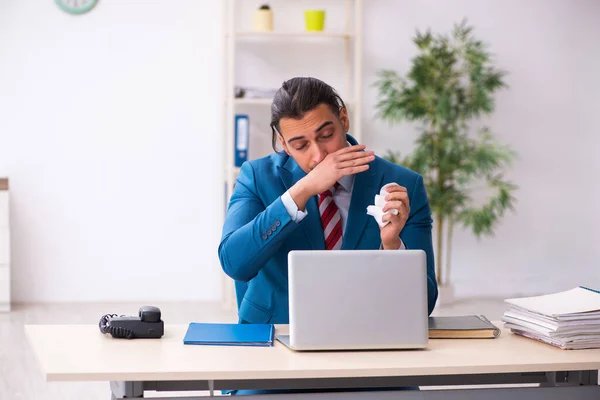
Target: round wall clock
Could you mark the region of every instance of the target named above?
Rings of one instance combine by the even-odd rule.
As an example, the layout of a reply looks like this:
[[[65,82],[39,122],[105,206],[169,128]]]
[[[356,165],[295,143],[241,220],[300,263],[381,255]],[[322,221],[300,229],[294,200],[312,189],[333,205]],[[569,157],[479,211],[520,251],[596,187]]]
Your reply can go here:
[[[55,0],[59,8],[68,13],[73,14],[81,14],[85,13],[89,11],[97,4],[98,0]]]

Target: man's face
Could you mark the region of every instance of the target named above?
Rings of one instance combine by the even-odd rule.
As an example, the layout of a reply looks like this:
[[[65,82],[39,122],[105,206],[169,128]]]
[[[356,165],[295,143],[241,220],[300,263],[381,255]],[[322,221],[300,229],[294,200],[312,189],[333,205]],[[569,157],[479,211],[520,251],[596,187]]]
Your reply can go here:
[[[339,117],[334,114],[328,105],[322,104],[305,114],[302,119],[282,118],[279,123],[280,128],[278,137],[286,153],[293,158],[302,169],[307,173],[314,169],[327,155],[347,146],[346,135],[349,129],[349,120],[345,109],[340,110]]]

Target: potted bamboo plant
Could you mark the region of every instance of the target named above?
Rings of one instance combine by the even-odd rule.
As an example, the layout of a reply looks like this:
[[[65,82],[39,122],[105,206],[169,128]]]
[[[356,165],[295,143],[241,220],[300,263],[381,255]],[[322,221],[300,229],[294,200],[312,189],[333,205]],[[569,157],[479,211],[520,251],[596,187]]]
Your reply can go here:
[[[488,127],[475,128],[475,121],[480,125],[479,117],[491,114],[494,109],[494,92],[507,86],[504,81],[505,73],[495,68],[486,45],[473,36],[473,30],[464,19],[460,24],[456,25],[450,35],[433,35],[429,30],[424,33],[418,31],[413,39],[418,50],[406,75],[401,75],[392,70],[380,70],[375,85],[378,89],[377,116],[392,124],[407,121],[416,121],[420,126],[420,133],[416,139],[413,152],[405,155],[390,150],[385,158],[422,174],[428,193],[434,221],[434,233],[436,273],[441,295],[445,291],[453,292],[449,281],[451,240],[457,223],[471,230],[476,237],[491,236],[495,227],[506,212],[514,207],[517,186],[504,178],[503,173],[517,155],[507,147],[498,143]],[[486,199],[480,204],[474,200],[483,194]],[[481,193],[481,183],[486,191]]]

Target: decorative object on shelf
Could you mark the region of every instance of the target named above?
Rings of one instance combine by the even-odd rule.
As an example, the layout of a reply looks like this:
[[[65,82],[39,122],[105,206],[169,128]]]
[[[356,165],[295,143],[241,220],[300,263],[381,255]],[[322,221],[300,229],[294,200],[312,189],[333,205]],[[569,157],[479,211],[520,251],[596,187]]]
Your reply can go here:
[[[325,17],[326,15],[325,10],[305,10],[305,27],[307,32],[323,31],[325,24]]]
[[[234,97],[237,98],[267,99],[273,99],[277,90],[278,89],[247,87],[236,86],[234,89]]]
[[[455,26],[451,36],[417,32],[414,40],[419,52],[413,59],[408,73],[402,77],[392,70],[380,70],[378,82],[379,100],[376,107],[381,118],[391,123],[403,121],[420,121],[422,128],[413,152],[403,158],[393,152],[388,152],[387,159],[411,169],[422,175],[429,195],[436,233],[436,274],[440,289],[449,288],[451,242],[455,224],[460,223],[478,238],[484,235],[493,235],[493,230],[507,210],[512,210],[515,199],[512,195],[518,187],[502,177],[503,169],[510,165],[516,153],[495,141],[488,127],[477,128],[469,126],[477,117],[490,115],[494,108],[493,93],[506,86],[503,79],[506,73],[495,68],[485,44],[473,37],[472,30],[463,19],[461,24]],[[482,182],[490,193],[482,206],[477,206],[472,197],[474,190]]]
[[[254,31],[261,32],[271,32],[273,29],[273,13],[269,5],[265,4],[258,9],[254,12],[253,23]]]
[[[99,0],[55,0],[55,1],[59,8],[66,12],[70,14],[76,15],[83,14],[89,11],[96,6]]]

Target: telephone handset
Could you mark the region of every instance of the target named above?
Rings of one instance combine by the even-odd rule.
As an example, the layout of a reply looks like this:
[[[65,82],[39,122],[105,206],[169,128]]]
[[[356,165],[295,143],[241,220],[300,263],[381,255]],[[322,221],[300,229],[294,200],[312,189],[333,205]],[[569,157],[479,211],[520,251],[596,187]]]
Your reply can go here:
[[[164,334],[164,323],[161,319],[161,312],[158,307],[150,306],[141,306],[137,317],[127,316],[118,316],[115,314],[107,314],[102,317],[99,322],[99,328],[102,333],[109,333],[116,338],[125,338],[129,339],[140,338],[161,338]]]

